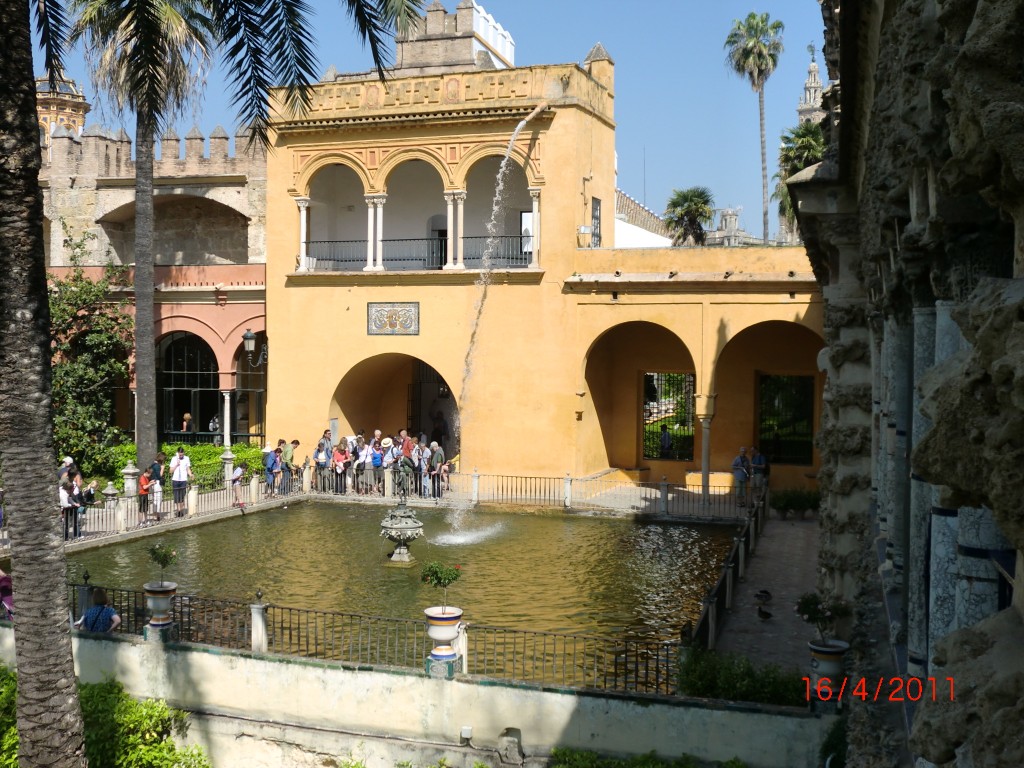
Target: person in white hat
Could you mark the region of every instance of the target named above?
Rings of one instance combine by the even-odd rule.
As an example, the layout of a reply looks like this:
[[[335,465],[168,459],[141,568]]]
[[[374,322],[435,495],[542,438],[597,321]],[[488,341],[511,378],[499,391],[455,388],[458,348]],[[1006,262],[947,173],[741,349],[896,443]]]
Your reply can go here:
[[[70,457],[67,456],[63,458],[62,463],[58,470],[58,482],[61,483],[68,477],[69,472],[74,466],[74,460]]]

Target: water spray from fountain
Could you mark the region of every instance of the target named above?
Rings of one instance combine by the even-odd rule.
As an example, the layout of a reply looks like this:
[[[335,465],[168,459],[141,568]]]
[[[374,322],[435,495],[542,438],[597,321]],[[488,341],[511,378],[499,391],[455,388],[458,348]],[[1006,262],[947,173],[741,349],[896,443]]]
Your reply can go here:
[[[461,390],[461,406],[455,413],[453,429],[457,445],[461,448],[461,413],[466,411],[469,402],[468,387],[473,372],[472,363],[480,324],[491,280],[491,259],[498,246],[500,235],[498,221],[503,208],[504,188],[516,140],[523,129],[533,118],[549,106],[544,100],[529,115],[518,123],[511,136],[497,173],[491,216],[487,226],[488,238],[482,258],[480,275],[476,282],[479,292],[475,305],[470,337],[465,356]]]

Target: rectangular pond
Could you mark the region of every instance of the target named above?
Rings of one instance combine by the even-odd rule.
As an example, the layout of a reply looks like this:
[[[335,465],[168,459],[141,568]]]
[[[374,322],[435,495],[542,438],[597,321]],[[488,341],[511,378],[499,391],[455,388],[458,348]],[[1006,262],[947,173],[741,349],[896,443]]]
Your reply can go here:
[[[448,603],[464,608],[466,621],[498,627],[644,641],[677,641],[683,626],[699,617],[704,595],[716,581],[735,534],[735,527],[650,522],[572,514],[559,510],[525,513],[479,509],[461,512],[443,508],[415,509],[426,534],[409,547],[420,564],[433,560],[460,565],[464,576],[449,589]],[[441,593],[421,582],[419,565],[406,569],[387,566],[394,545],[379,535],[385,507],[310,502],[164,533],[156,536],[69,555],[69,580],[79,584],[87,571],[90,584],[139,591],[144,582],[157,579],[160,570],[148,558],[147,549],[159,540],[177,549],[179,562],[168,569],[165,577],[179,583],[178,594],[253,602],[258,588],[265,602],[280,606],[421,620],[423,607],[440,603]]]

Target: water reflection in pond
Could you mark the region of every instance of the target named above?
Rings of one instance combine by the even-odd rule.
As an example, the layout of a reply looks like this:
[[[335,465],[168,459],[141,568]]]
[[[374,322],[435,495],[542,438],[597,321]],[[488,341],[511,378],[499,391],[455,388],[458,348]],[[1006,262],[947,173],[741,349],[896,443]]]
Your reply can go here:
[[[467,620],[482,624],[557,632],[674,640],[687,620],[696,620],[704,594],[714,582],[734,536],[733,527],[671,525],[562,514],[519,514],[480,510],[458,514],[446,509],[417,509],[426,533],[410,547],[419,564],[434,559],[462,566],[464,577],[449,589],[449,602],[465,608]],[[441,602],[439,592],[419,582],[419,568],[402,569],[383,566],[393,545],[378,535],[384,507],[342,506],[308,503],[270,512],[253,514],[69,556],[69,579],[78,582],[88,569],[91,584],[134,589],[158,575],[145,550],[158,540],[177,548],[180,560],[166,574],[179,583],[179,593],[250,601],[259,587],[267,602],[288,606],[421,619],[423,607]]]

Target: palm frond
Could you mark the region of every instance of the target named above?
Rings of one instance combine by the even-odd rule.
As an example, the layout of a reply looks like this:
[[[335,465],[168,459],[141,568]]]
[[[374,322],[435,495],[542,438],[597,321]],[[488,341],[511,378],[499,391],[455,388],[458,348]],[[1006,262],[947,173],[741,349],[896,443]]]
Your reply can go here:
[[[387,15],[389,0],[344,0],[344,5],[355,24],[360,37],[369,46],[372,59],[381,81],[385,80],[385,70],[390,63],[390,56],[383,44],[388,32],[388,26]]]
[[[269,142],[269,106],[267,102],[267,95],[273,86],[273,63],[262,28],[264,15],[262,3],[249,0],[213,3],[214,19],[219,39],[224,44],[234,103],[238,104],[238,118],[250,127],[249,146],[256,144],[266,147]]]
[[[267,3],[265,29],[266,39],[272,43],[269,53],[272,70],[285,86],[285,106],[293,112],[304,112],[309,106],[311,98],[310,82],[315,80],[316,57],[313,51],[313,41],[308,20],[311,8],[305,0],[275,0]]]
[[[44,65],[48,76],[51,90],[56,90],[58,78],[63,76],[63,65],[64,48],[68,37],[69,27],[63,3],[59,0],[38,0],[34,6],[35,12],[36,28],[44,54]]]

